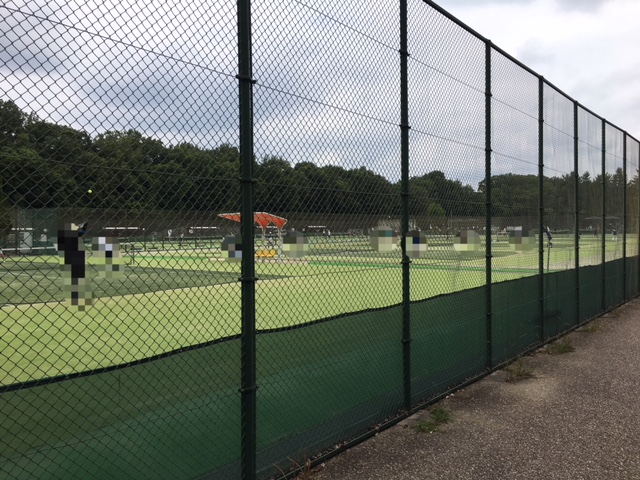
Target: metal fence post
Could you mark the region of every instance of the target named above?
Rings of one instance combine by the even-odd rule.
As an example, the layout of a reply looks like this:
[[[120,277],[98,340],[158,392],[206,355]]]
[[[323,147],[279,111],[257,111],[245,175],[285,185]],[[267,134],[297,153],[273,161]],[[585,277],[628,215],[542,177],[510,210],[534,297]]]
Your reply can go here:
[[[623,180],[624,184],[623,191],[623,229],[622,233],[623,237],[622,253],[623,257],[623,291],[625,302],[627,299],[627,256],[626,251],[627,237],[626,233],[628,220],[627,215],[627,134],[625,130],[623,133]]]
[[[580,261],[579,254],[580,250],[579,219],[580,207],[579,186],[580,182],[579,167],[579,142],[578,115],[578,101],[573,101],[573,127],[574,171],[575,180],[574,202],[575,216],[574,214],[575,234],[575,259],[576,281],[576,317],[578,322],[580,322]]]
[[[253,213],[253,94],[252,61],[251,6],[250,0],[238,0],[238,47],[239,113],[239,142],[241,169],[240,175],[242,204],[241,209],[242,259],[241,272],[242,306],[241,361],[241,479],[251,480],[256,478],[256,455],[257,450],[256,429],[256,365],[255,288],[256,284],[255,271]]]
[[[543,341],[545,337],[544,318],[545,320],[545,300],[544,277],[544,181],[544,162],[543,139],[544,113],[543,97],[544,93],[544,77],[539,75],[538,80],[538,165],[539,187],[539,246],[538,259],[539,291],[540,313],[540,323],[539,328],[540,336],[540,340]]]
[[[491,112],[491,57],[492,45],[490,41],[486,39],[485,46],[485,174],[486,190],[485,194],[486,208],[486,221],[485,230],[486,244],[485,248],[486,290],[486,366],[489,370],[493,365],[492,321],[493,319],[492,312],[492,262],[491,229],[492,225],[491,180],[491,165],[492,147],[491,136],[491,121],[492,117]]]
[[[403,277],[403,304],[402,311],[403,333],[403,374],[405,405],[406,410],[410,411],[412,403],[411,386],[411,327],[410,304],[411,293],[410,286],[410,266],[411,262],[406,252],[406,239],[409,227],[409,133],[408,96],[408,33],[407,0],[400,0],[400,55],[401,105],[401,167],[402,189],[402,234],[401,241]]]
[[[606,176],[606,121],[602,118],[601,147],[601,177],[602,185],[601,189],[602,195],[602,221],[601,244],[601,296],[601,310],[605,311],[605,302],[606,282],[605,278],[606,270],[605,264],[606,262]]]

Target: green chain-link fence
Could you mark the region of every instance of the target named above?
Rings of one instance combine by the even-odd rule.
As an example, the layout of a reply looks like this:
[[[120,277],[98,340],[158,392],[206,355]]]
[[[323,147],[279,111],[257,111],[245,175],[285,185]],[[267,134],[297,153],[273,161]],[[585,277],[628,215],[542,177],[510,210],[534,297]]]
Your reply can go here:
[[[402,418],[414,409],[639,294],[640,144],[428,1],[377,2],[364,8],[347,1],[311,5],[296,1],[186,2],[48,2],[23,0],[1,2],[0,87],[0,478],[212,478],[278,478],[311,458],[322,459]]]

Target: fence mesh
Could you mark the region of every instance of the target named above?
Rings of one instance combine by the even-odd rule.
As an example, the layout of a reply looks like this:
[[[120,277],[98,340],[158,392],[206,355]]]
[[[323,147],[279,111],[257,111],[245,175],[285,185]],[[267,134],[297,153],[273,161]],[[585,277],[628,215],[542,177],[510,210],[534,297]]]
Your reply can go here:
[[[543,161],[543,189],[541,198],[543,210],[543,233],[541,239],[543,249],[542,266],[546,276],[543,284],[544,312],[543,335],[554,336],[577,322],[577,279],[575,274],[576,260],[576,245],[585,246],[591,237],[582,235],[590,232],[585,225],[576,224],[576,212],[575,199],[577,184],[575,160],[575,144],[574,103],[557,90],[545,85],[542,92],[543,98],[542,110],[543,114],[542,135]],[[551,272],[563,272],[555,274]]]
[[[339,425],[353,435],[372,423],[379,423],[401,407],[402,385],[401,345],[393,340],[401,331],[400,309],[391,307],[402,302],[402,288],[397,250],[373,251],[368,237],[381,217],[397,229],[399,197],[387,180],[397,174],[391,156],[398,150],[397,113],[399,106],[397,37],[388,38],[390,32],[397,31],[398,6],[379,4],[376,16],[343,11],[341,5],[331,3],[319,7],[276,5],[271,2],[255,2],[255,145],[257,161],[256,208],[288,219],[281,232],[267,233],[257,248],[268,251],[290,248],[276,258],[265,256],[257,262],[257,328],[258,422],[257,427],[258,469],[270,471],[275,463],[283,472],[293,465],[286,458],[301,459],[326,446],[327,442],[338,443],[344,435]],[[281,42],[273,42],[272,28],[277,19],[286,19]],[[264,281],[263,274],[286,274],[283,280]],[[304,27],[305,36],[295,35]],[[280,248],[278,233],[284,238]]]
[[[1,404],[0,477],[17,478],[189,478],[239,461],[239,412],[236,392],[239,382],[239,292],[236,266],[218,260],[222,223],[213,212],[238,209],[238,167],[235,6],[192,4],[183,8],[106,1],[99,5],[63,2],[3,2],[1,138],[2,222],[0,381],[3,390]],[[85,236],[75,227],[87,223]]]
[[[626,147],[626,171],[626,187],[625,191],[626,195],[626,213],[624,233],[625,260],[626,286],[626,296],[631,297],[633,293],[638,291],[638,282],[639,264],[638,266],[640,236],[639,232],[640,206],[640,184],[638,180],[638,176],[640,171],[640,144],[633,140],[627,138]]]
[[[478,194],[484,179],[485,109],[484,78],[484,44],[473,36],[459,31],[451,22],[416,1],[409,4],[408,27],[408,51],[410,123],[409,148],[410,197],[409,202],[410,228],[426,240],[425,248],[418,257],[412,259],[411,272],[412,325],[411,360],[412,396],[414,401],[421,401],[442,390],[454,376],[459,382],[486,363],[486,355],[483,338],[485,307],[484,291],[476,287],[484,283],[486,275],[484,225],[486,216],[484,203]],[[447,296],[434,301],[432,297],[459,290],[467,301],[459,302],[459,298]]]
[[[375,2],[365,11],[348,2],[252,2],[251,25],[244,24],[235,4],[209,1],[185,4],[114,1],[100,3],[3,1],[0,48],[0,478],[275,478],[356,438],[529,350],[639,293],[640,145],[636,139],[593,113],[429,2]],[[252,67],[252,79],[237,73],[247,57]],[[252,134],[250,146],[240,140],[248,125]],[[253,230],[253,252],[241,233]],[[246,325],[247,311],[255,312],[255,325]],[[246,277],[246,265],[254,267],[255,277]]]

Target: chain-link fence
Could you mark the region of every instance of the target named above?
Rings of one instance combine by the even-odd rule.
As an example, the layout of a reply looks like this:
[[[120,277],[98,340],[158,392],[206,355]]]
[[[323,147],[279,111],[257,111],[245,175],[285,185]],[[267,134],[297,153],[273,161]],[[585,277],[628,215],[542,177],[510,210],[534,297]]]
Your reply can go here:
[[[0,473],[1,478],[265,478],[281,476],[334,453],[392,424],[420,406],[639,294],[640,143],[592,112],[428,1],[375,2],[363,9],[352,2],[327,2],[312,6],[298,1],[178,2],[49,2],[3,1],[0,46]]]

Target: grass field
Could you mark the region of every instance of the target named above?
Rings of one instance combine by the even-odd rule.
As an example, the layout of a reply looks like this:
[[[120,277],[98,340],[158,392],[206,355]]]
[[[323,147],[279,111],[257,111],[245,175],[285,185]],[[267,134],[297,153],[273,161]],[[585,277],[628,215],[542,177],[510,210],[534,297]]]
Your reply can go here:
[[[144,251],[136,244],[135,263],[126,266],[122,278],[100,279],[90,257],[88,271],[94,303],[83,312],[65,302],[58,256],[19,256],[6,258],[0,265],[0,385],[7,385],[127,363],[189,346],[237,335],[241,328],[241,305],[240,264],[224,261],[218,248],[181,249]],[[399,250],[388,254],[374,253],[365,237],[338,237],[331,239],[316,239],[307,255],[299,261],[268,259],[256,261],[257,328],[263,330],[285,328],[348,313],[400,304],[402,297],[402,270]],[[426,257],[411,261],[411,300],[415,301],[483,285],[486,279],[484,250],[462,255],[456,252],[448,239],[431,239]],[[492,282],[499,282],[538,274],[538,251],[515,252],[505,240],[492,244],[493,265]],[[573,238],[554,238],[554,247],[543,257],[551,270],[574,268]],[[602,255],[599,238],[581,239],[580,252],[582,265],[598,264]],[[607,259],[621,258],[622,242],[609,242],[607,246]]]

